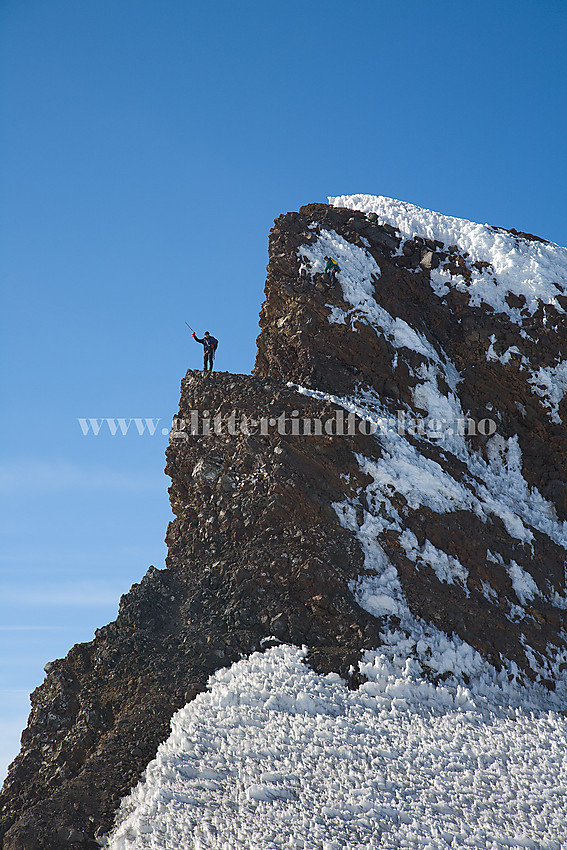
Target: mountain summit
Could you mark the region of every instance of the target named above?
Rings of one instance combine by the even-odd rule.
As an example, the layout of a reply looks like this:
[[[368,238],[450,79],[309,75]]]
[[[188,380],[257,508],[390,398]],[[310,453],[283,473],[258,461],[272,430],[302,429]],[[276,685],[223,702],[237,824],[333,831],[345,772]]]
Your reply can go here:
[[[151,568],[121,601],[118,620],[98,630],[94,641],[73,647],[66,658],[48,664],[45,682],[33,693],[30,720],[0,797],[5,850],[98,846],[112,826],[120,802],[136,784],[168,734],[173,713],[187,705],[203,706],[214,682],[224,682],[227,695],[249,662],[258,679],[285,663],[298,673],[304,716],[316,716],[318,704],[348,686],[341,700],[380,699],[388,691],[388,711],[403,710],[392,689],[378,686],[376,658],[396,681],[412,682],[414,701],[428,704],[431,693],[442,694],[453,712],[473,705],[475,693],[526,707],[559,711],[567,709],[567,471],[565,464],[567,409],[567,250],[530,234],[459,220],[384,197],[341,196],[278,217],[270,234],[269,260],[256,363],[251,376],[190,371],[182,381],[180,406],[173,422],[166,458],[174,520],[167,530],[168,557],[165,571]],[[301,775],[294,791],[269,778],[248,784],[247,801],[299,800]],[[125,830],[112,847],[146,846],[140,819],[129,840]],[[219,790],[219,778],[202,776],[200,790],[209,795]],[[329,256],[339,264],[335,280],[323,272]],[[250,675],[261,701],[269,690]],[[205,837],[196,846],[226,846]],[[135,804],[130,801],[119,817],[123,823]],[[306,832],[304,847],[321,846]],[[199,809],[195,791],[186,811]]]

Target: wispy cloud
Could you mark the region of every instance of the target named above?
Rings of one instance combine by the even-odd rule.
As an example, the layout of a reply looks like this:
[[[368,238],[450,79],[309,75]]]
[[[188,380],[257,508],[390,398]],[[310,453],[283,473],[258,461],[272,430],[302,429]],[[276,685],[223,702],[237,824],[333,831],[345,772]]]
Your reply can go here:
[[[133,471],[121,471],[110,467],[98,466],[83,466],[63,461],[47,461],[29,458],[13,461],[0,465],[0,493],[11,494],[19,492],[39,491],[48,492],[71,490],[94,491],[113,491],[118,492],[163,491],[166,486],[167,480],[163,474],[158,474]]]
[[[102,563],[115,563],[126,564],[139,562],[144,565],[148,557],[149,544],[132,546],[124,544],[116,545],[113,539],[107,543],[104,539],[96,541],[96,549],[89,538],[88,544],[81,548],[76,545],[69,547],[62,548],[60,544],[50,545],[44,541],[37,544],[30,544],[26,541],[17,541],[17,550],[12,549],[0,554],[0,564],[31,566],[35,569],[39,565],[52,565],[60,568],[70,566],[87,570],[95,570]],[[160,552],[153,558],[156,565],[164,559],[166,552],[165,544],[158,540]],[[154,550],[159,547],[153,546]]]
[[[7,773],[9,765],[18,753],[20,748],[19,744],[21,731],[25,728],[29,711],[29,701],[26,699],[27,705],[22,702],[22,704],[19,710],[15,710],[8,715],[9,720],[2,718],[0,725],[0,785],[2,784]]]
[[[0,688],[0,694],[7,698],[20,702],[23,700],[29,700],[29,691],[26,689],[18,688],[7,688],[9,689]]]
[[[82,584],[70,585],[66,583],[64,586],[58,585],[39,585],[32,588],[26,587],[5,587],[2,591],[2,602],[14,605],[53,606],[81,606],[85,607],[108,606],[117,606],[121,595],[126,590],[106,585]]]
[[[65,628],[64,626],[33,625],[4,625],[0,624],[0,631],[52,631],[61,630]]]

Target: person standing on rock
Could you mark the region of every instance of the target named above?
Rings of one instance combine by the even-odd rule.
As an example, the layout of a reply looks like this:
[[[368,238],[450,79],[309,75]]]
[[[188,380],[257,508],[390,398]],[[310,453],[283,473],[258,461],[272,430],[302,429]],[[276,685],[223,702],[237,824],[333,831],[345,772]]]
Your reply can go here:
[[[335,283],[335,275],[340,269],[337,262],[333,259],[327,256],[324,257],[326,264],[323,272],[328,275],[331,281],[331,283]]]
[[[213,363],[216,350],[218,346],[218,340],[211,335],[210,335],[209,331],[206,331],[203,339],[197,338],[195,332],[193,331],[192,335],[196,342],[201,343],[204,347],[204,371],[213,371]]]

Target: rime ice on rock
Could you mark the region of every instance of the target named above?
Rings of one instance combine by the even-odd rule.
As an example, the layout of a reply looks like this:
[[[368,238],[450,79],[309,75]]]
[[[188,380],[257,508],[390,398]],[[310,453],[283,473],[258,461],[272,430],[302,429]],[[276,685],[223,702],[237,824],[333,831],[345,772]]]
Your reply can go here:
[[[514,321],[521,321],[518,310],[512,310],[505,297],[509,293],[525,298],[525,309],[532,314],[536,311],[540,302],[552,305],[561,312],[565,312],[557,298],[558,294],[565,295],[567,291],[567,249],[543,240],[526,239],[505,230],[452,217],[420,208],[409,203],[379,196],[354,195],[328,198],[333,205],[376,215],[379,222],[393,225],[406,239],[417,235],[439,241],[447,248],[456,244],[460,252],[468,254],[473,275],[467,287],[472,296],[471,303],[476,306],[483,301],[491,306],[495,312],[504,312]],[[465,278],[434,271],[435,286],[439,287],[443,278],[446,288],[465,286]],[[475,262],[489,264],[480,269],[474,267]]]

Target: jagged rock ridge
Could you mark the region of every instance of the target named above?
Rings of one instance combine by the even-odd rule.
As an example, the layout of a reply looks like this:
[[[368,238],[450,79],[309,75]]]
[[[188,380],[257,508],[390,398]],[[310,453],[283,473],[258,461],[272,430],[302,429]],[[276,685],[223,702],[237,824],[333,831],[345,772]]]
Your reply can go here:
[[[268,637],[310,647],[309,662],[320,672],[337,671],[356,688],[359,652],[377,646],[396,630],[458,636],[495,665],[555,687],[565,665],[565,519],[567,515],[564,400],[558,392],[566,340],[563,306],[565,279],[556,281],[556,299],[543,292],[528,303],[524,293],[506,289],[507,312],[478,298],[478,281],[496,273],[492,262],[425,232],[410,230],[356,199],[340,199],[341,206],[313,204],[279,218],[270,234],[270,257],[254,375],[188,373],[182,384],[180,407],[168,454],[171,502],[176,518],[169,528],[167,570],[151,570],[122,600],[118,619],[50,667],[44,684],[33,693],[30,720],[1,796],[4,848],[95,847],[94,837],[110,829],[115,809],[166,736],[171,714],[203,689],[211,672],[265,646]],[[353,435],[297,436],[291,423],[336,421],[336,410],[353,413]],[[431,416],[453,422],[456,415],[473,423],[494,421],[497,433],[431,436],[427,428]],[[189,434],[192,411],[223,422],[222,434]],[[338,257],[342,272],[334,285],[321,272],[325,252]],[[520,250],[548,245],[526,234],[502,232],[502,239],[515,239]],[[268,425],[264,433],[250,422],[274,420],[287,413],[285,434]],[[400,434],[400,413],[426,425]],[[373,437],[360,423],[388,423],[396,424]],[[447,675],[420,658],[425,675]],[[238,429],[226,426],[233,410]]]

